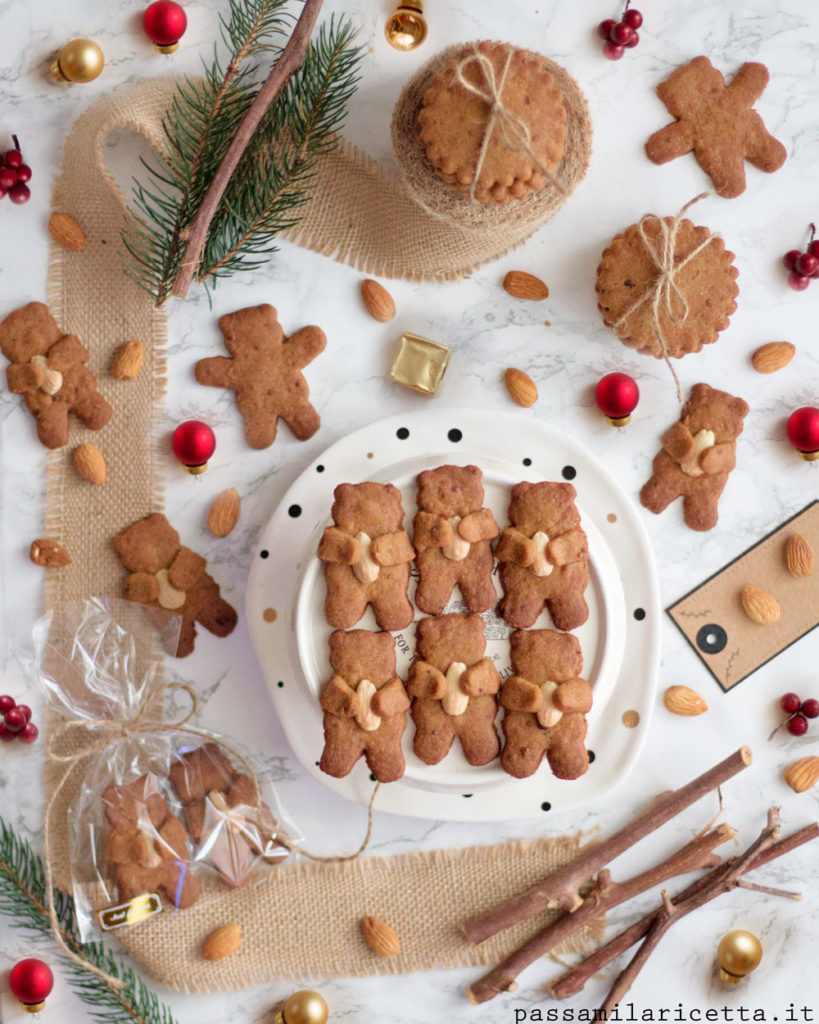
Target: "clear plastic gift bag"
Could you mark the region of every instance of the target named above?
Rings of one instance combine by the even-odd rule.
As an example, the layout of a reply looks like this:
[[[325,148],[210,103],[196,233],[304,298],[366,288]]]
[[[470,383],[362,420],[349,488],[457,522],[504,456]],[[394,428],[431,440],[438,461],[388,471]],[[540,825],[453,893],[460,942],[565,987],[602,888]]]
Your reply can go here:
[[[44,686],[50,708],[48,758],[60,776],[51,794],[46,820],[46,860],[50,871],[61,851],[49,847],[51,813],[61,794],[72,795],[68,812],[70,877],[79,925],[84,942],[102,930],[133,924],[166,908],[178,913],[198,900],[205,875],[233,888],[263,877],[269,865],[280,864],[296,841],[270,785],[262,786],[244,756],[227,741],[188,724],[198,706],[195,691],[186,684],[161,680],[163,653],[176,650],[180,618],[122,600],[106,598],[67,603],[39,621],[34,627],[34,670]]]

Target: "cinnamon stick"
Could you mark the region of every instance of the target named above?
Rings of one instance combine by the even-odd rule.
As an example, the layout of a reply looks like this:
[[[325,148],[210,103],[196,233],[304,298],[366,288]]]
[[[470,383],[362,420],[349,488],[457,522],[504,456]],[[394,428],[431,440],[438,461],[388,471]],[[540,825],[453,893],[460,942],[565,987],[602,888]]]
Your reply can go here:
[[[612,882],[607,871],[601,871],[594,888],[575,912],[567,913],[550,924],[467,989],[468,999],[474,1004],[482,1003],[509,989],[520,972],[594,918],[606,913],[617,905],[674,876],[702,868],[714,866],[713,848],[734,837],[735,831],[731,826],[724,824],[703,835],[697,837],[661,863],[621,883]]]
[[[182,233],[187,242],[178,274],[173,284],[172,295],[185,298],[199,266],[209,227],[231,178],[245,149],[273,100],[283,89],[290,78],[302,65],[323,0],[304,0],[304,5],[293,32],[285,47],[245,115],[211,183],[196,214]]]
[[[617,856],[699,799],[748,766],[753,758],[750,749],[743,746],[727,758],[681,788],[664,794],[626,825],[603,842],[587,849],[570,863],[554,871],[530,888],[465,921],[460,928],[468,941],[477,944],[518,922],[549,908],[562,907],[571,913],[583,903],[578,890],[580,885]]]

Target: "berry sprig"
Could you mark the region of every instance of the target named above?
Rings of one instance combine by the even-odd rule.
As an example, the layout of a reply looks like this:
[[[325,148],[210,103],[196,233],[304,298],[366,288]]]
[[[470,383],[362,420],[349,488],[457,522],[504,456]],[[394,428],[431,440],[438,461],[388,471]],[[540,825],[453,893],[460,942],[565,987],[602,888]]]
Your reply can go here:
[[[613,19],[606,19],[600,23],[597,30],[600,37],[604,40],[603,53],[609,60],[620,60],[626,48],[632,48],[639,44],[638,29],[643,25],[643,19],[641,14],[638,10],[629,8],[630,0],[627,0],[621,20],[618,22]]]
[[[773,738],[779,730],[785,727],[792,736],[802,736],[807,732],[809,725],[808,720],[819,717],[819,700],[812,698],[802,701],[797,694],[790,692],[783,695],[780,700],[780,707],[789,716],[773,730],[768,738],[769,740]]]
[[[808,287],[811,278],[819,277],[819,240],[815,240],[816,229],[815,224],[811,222],[809,243],[805,252],[796,249],[788,251],[783,258],[784,265],[789,270],[788,281],[789,287],[797,291],[803,291]]]
[[[11,742],[16,739],[27,744],[33,743],[39,735],[39,730],[31,720],[32,713],[31,708],[24,704],[16,704],[15,700],[9,695],[1,695],[0,700],[0,742]]]
[[[7,194],[12,202],[19,205],[28,202],[31,194],[28,184],[32,176],[31,168],[24,162],[17,136],[13,135],[14,148],[5,152],[0,159],[0,200]]]

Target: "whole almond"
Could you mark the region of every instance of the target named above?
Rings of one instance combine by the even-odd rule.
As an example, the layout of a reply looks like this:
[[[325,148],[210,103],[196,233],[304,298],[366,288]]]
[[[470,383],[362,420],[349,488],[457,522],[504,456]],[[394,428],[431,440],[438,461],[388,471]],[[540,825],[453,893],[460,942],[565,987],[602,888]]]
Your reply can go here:
[[[74,467],[79,476],[96,486],[101,486],[106,480],[106,468],[104,459],[100,451],[93,443],[83,443],[76,448],[72,454]]]
[[[685,686],[678,685],[667,688],[663,696],[663,702],[667,710],[675,714],[685,716],[695,716],[705,713],[708,709],[706,701],[694,690]]]
[[[31,543],[29,555],[30,559],[34,564],[47,568],[60,568],[71,564],[71,557],[66,548],[56,541],[48,539],[38,539]]]
[[[506,388],[511,398],[520,406],[526,408],[530,407],[538,400],[538,393],[536,385],[528,375],[519,369],[509,367],[505,370],[504,381]]]
[[[780,608],[776,600],[769,594],[760,588],[753,586],[744,586],[741,592],[740,597],[743,608],[749,618],[756,623],[763,625],[768,625],[776,622],[780,616]]]
[[[813,574],[815,564],[814,552],[810,543],[804,536],[798,533],[794,533],[787,539],[785,551],[786,565],[791,575],[798,578],[807,577]]]
[[[113,359],[111,373],[117,380],[132,380],[138,377],[142,368],[144,356],[144,346],[140,340],[134,339],[123,344],[117,351]]]
[[[819,779],[819,757],[813,756],[797,760],[787,767],[784,773],[784,778],[788,785],[797,793],[803,792],[813,787]]]
[[[367,311],[375,320],[382,323],[390,321],[394,317],[396,310],[395,303],[390,293],[378,282],[372,279],[365,279],[361,285],[361,292],[362,300]]]
[[[225,537],[233,530],[238,521],[240,513],[240,498],[236,488],[229,488],[217,496],[210,508],[207,518],[207,524],[210,531],[215,537]]]
[[[549,290],[546,284],[539,278],[529,273],[521,271],[510,271],[505,276],[503,282],[503,288],[515,298],[528,300],[539,301],[548,297]]]
[[[202,959],[209,961],[219,960],[234,953],[238,948],[241,942],[242,934],[240,926],[234,922],[217,928],[206,937],[202,945],[201,952]]]
[[[49,233],[53,239],[66,249],[74,251],[82,250],[86,242],[86,237],[84,231],[78,222],[68,214],[61,212],[54,212],[49,216],[48,227]]]
[[[396,956],[400,950],[400,943],[397,935],[391,927],[377,917],[371,916],[365,916],[360,923],[363,937],[370,947],[379,957],[388,958]]]
[[[756,349],[752,355],[751,360],[754,369],[759,373],[768,374],[776,372],[788,364],[792,359],[795,353],[795,346],[788,342],[780,341],[765,344]]]

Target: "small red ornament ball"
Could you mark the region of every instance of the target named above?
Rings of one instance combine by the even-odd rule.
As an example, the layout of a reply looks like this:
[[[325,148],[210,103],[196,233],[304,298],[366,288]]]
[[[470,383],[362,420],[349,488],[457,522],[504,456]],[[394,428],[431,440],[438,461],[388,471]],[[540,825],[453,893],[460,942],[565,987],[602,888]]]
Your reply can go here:
[[[186,14],[181,5],[173,0],[157,0],[145,10],[143,17],[143,28],[147,36],[162,53],[173,53],[178,47],[178,42],[186,30],[187,24]]]
[[[806,460],[811,460],[819,458],[819,408],[811,407],[803,407],[790,414],[787,425],[787,435],[790,442]]]
[[[633,378],[626,374],[617,372],[605,375],[598,383],[595,392],[595,401],[599,408],[607,417],[612,425],[619,426],[625,426],[630,420],[630,415],[637,406],[639,399],[639,388]]]
[[[13,967],[9,977],[9,986],[12,993],[27,1009],[41,1008],[52,989],[54,980],[52,972],[48,965],[41,960],[34,958],[28,958],[19,962]]]
[[[190,473],[200,473],[205,471],[208,461],[215,451],[216,443],[214,432],[206,423],[196,420],[183,422],[175,430],[172,437],[172,446],[174,454]]]

